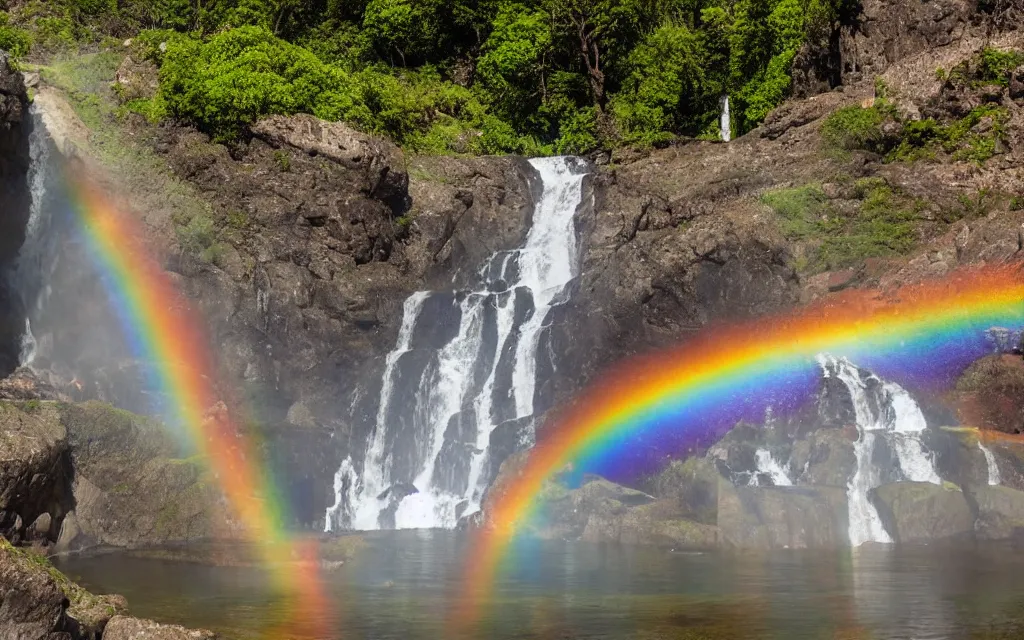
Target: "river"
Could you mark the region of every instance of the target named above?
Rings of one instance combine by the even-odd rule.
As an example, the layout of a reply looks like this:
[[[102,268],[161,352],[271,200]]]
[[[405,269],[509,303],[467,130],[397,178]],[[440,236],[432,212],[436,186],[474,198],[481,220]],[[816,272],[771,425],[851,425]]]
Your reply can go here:
[[[869,544],[853,551],[685,552],[573,542],[534,542],[518,547],[481,613],[478,629],[461,634],[451,629],[451,613],[459,611],[461,574],[466,540],[464,533],[437,531],[378,531],[367,535],[367,545],[342,568],[326,574],[332,611],[325,611],[343,638],[412,640],[441,638],[548,639],[651,639],[718,640],[728,638],[872,638],[1024,638],[1024,553],[1010,545],[897,547]],[[121,553],[59,559],[56,566],[94,591],[126,594],[133,615],[215,630],[232,640],[255,637],[273,614],[272,597],[259,570],[137,557]]]

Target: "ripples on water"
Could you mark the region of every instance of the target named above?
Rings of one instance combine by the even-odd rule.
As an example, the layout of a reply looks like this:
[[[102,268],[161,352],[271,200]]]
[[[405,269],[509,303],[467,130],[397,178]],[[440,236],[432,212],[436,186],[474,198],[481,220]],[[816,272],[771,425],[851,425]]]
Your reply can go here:
[[[476,630],[460,637],[507,639],[641,639],[718,640],[728,638],[833,638],[837,639],[930,638],[1024,638],[1024,553],[1009,547],[863,547],[853,552],[675,553],[662,550],[582,543],[532,542],[517,549]],[[465,538],[447,530],[374,533],[358,556],[341,569],[325,575],[335,610],[326,613],[341,628],[338,637],[411,640],[459,637],[445,622],[458,605]],[[126,594],[133,615],[217,630],[229,638],[254,638],[273,615],[273,599],[258,570],[112,555],[64,559],[57,566],[95,591]]]

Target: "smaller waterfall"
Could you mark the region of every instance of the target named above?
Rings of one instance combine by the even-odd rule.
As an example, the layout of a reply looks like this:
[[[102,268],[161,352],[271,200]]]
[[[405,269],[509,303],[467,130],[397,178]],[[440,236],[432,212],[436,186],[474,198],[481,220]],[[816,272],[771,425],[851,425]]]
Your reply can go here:
[[[766,448],[758,448],[755,453],[756,466],[753,475],[751,473],[750,486],[759,486],[761,475],[767,476],[771,481],[772,486],[792,486],[793,483],[785,467],[776,460]]]
[[[992,486],[999,485],[1001,482],[1000,472],[993,452],[979,441],[978,445],[982,452],[986,460],[988,475],[988,485]]]
[[[720,100],[720,134],[722,142],[731,142],[731,123],[730,100],[728,95],[723,95]]]
[[[35,359],[37,352],[38,345],[35,337],[32,332],[30,319],[26,316],[25,321],[25,330],[21,338],[20,344],[19,363],[22,366],[30,366]]]
[[[850,393],[860,437],[854,446],[856,462],[856,470],[848,485],[849,519],[849,534],[852,547],[868,541],[892,542],[869,498],[869,492],[882,483],[881,475],[872,460],[878,436],[882,437],[895,453],[899,466],[899,475],[903,480],[941,484],[941,479],[921,438],[927,424],[921,409],[907,391],[895,383],[885,381],[858,368],[846,359],[823,354],[817,358],[826,377],[834,376],[841,381]]]

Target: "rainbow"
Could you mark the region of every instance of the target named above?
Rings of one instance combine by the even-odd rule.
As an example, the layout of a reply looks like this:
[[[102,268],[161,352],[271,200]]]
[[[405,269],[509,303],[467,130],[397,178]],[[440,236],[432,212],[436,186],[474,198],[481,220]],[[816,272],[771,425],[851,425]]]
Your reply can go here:
[[[267,473],[259,467],[260,457],[252,441],[232,421],[215,388],[216,370],[199,317],[156,260],[136,219],[120,212],[95,184],[83,178],[68,176],[66,181],[76,223],[98,268],[134,356],[149,364],[148,381],[163,399],[164,420],[184,433],[215,474],[239,524],[258,550],[259,559],[284,597],[288,620],[280,627],[266,633],[270,638],[333,638],[332,629],[323,629],[326,603],[319,572],[315,546],[290,538],[283,526],[283,506]]]
[[[538,442],[519,469],[489,492],[485,523],[474,538],[466,566],[463,593],[456,618],[461,626],[476,621],[513,540],[540,511],[542,488],[555,475],[570,483],[578,482],[586,472],[625,482],[656,472],[669,461],[717,440],[741,419],[761,423],[769,406],[776,413],[794,410],[813,397],[820,386],[820,366],[815,357],[823,353],[845,358],[878,374],[914,388],[938,391],[949,387],[972,361],[998,350],[996,336],[1024,328],[1024,273],[1018,263],[960,271],[945,279],[886,291],[854,290],[828,298],[791,313],[704,330],[676,348],[625,362],[606,374],[539,430]]]

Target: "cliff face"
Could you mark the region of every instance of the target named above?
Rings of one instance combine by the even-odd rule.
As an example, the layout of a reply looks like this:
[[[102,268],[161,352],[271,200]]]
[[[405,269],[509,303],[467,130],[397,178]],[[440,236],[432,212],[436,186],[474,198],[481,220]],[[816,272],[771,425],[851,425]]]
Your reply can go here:
[[[20,345],[20,336],[24,329],[24,318],[20,302],[6,282],[6,275],[11,268],[23,241],[29,209],[30,195],[28,182],[29,156],[28,138],[31,126],[28,111],[27,93],[21,74],[14,69],[6,53],[0,50],[0,375],[5,375],[17,368]]]

